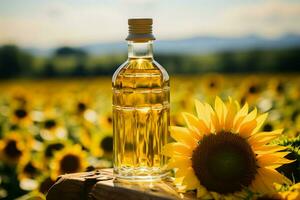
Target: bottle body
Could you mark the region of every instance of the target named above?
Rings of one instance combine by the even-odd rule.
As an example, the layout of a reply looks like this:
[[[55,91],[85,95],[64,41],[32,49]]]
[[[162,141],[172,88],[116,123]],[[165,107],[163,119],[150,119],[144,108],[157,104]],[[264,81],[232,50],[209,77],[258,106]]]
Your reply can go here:
[[[166,159],[162,154],[162,148],[167,142],[168,137],[169,115],[169,102],[170,98],[169,85],[169,77],[166,71],[158,63],[154,61],[152,55],[149,54],[149,45],[150,47],[150,54],[152,49],[152,42],[148,42],[143,44],[139,43],[135,44],[133,43],[129,45],[129,58],[115,73],[112,80],[113,94],[113,126],[114,148],[114,172],[118,178],[132,180],[149,180],[157,179],[165,174],[165,169]]]

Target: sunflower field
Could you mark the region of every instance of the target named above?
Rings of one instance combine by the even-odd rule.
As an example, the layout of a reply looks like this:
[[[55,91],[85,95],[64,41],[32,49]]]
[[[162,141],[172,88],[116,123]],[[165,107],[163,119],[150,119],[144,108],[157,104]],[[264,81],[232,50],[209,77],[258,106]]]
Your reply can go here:
[[[23,79],[0,81],[0,199],[27,199],[33,196],[43,199],[48,190],[55,181],[58,175],[68,173],[92,170],[96,168],[107,168],[112,167],[112,142],[111,81],[110,77],[97,77],[99,78],[32,80]],[[182,111],[195,113],[194,103],[195,99],[212,103],[217,95],[225,101],[230,96],[242,105],[248,102],[250,108],[256,106],[260,113],[268,112],[269,116],[262,127],[262,131],[271,131],[277,129],[285,129],[279,138],[270,142],[282,146],[286,146],[289,153],[285,157],[293,161],[276,169],[286,176],[295,184],[300,181],[300,82],[299,75],[242,75],[205,74],[194,76],[171,76],[171,125],[178,126],[184,126],[184,120],[181,114]],[[293,189],[294,195],[300,195],[300,187]],[[279,189],[283,192],[291,191],[291,188],[286,187]]]

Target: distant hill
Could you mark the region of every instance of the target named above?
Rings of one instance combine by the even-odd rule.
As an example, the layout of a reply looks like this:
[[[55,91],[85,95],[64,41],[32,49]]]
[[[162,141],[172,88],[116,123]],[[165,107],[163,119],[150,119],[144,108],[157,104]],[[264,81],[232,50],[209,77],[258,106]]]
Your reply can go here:
[[[261,37],[256,35],[252,35],[240,37],[222,37],[202,36],[183,39],[169,40],[157,40],[155,43],[154,49],[156,53],[181,53],[198,54],[202,54],[213,53],[223,51],[231,51],[253,49],[274,49],[296,47],[300,47],[300,35],[292,34],[288,34],[278,38],[273,39],[269,39]],[[91,54],[96,55],[106,54],[125,53],[127,50],[127,46],[125,41],[121,42],[101,43],[90,44],[84,45],[79,47]],[[50,55],[55,49],[49,49],[27,48],[27,50],[36,55]]]

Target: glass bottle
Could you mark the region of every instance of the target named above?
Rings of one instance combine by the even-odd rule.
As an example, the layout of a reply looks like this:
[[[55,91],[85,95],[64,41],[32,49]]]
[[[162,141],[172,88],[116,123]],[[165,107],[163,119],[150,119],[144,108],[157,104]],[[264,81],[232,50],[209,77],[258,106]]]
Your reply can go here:
[[[170,98],[169,77],[165,69],[154,60],[152,46],[154,38],[152,34],[152,19],[128,19],[129,29],[129,34],[126,39],[128,42],[128,60],[119,67],[114,74],[112,79],[113,101],[113,134],[114,144],[113,156],[114,174],[120,179],[133,180],[154,180],[159,179],[166,174],[165,166],[167,160],[162,154],[162,148],[166,143],[168,138],[169,116],[169,104]]]

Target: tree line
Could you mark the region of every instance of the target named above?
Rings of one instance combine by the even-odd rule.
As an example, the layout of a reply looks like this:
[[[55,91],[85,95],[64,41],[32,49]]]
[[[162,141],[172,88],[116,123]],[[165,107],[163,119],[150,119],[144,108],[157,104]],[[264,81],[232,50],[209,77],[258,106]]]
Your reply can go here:
[[[5,45],[0,47],[0,78],[3,79],[21,77],[56,77],[89,76],[107,75],[111,76],[118,66],[126,60],[126,54],[106,55],[90,55],[82,49],[69,47],[63,47],[56,49],[52,55],[48,57],[35,56],[26,51],[21,49],[14,45]],[[283,73],[300,72],[300,47],[298,48],[276,49],[262,50],[256,49],[240,51],[226,51],[205,55],[183,54],[156,54],[155,59],[166,68],[170,74],[190,74],[211,72],[230,73]]]

